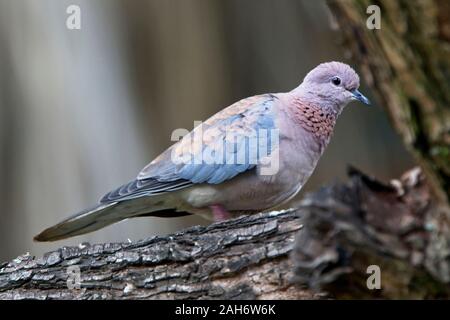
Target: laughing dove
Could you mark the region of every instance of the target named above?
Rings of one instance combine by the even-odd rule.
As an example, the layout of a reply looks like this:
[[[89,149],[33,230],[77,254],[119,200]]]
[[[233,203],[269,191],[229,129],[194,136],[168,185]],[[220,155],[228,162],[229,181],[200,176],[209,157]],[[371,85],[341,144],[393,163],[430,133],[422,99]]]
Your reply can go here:
[[[108,193],[92,208],[81,212],[44,231],[34,238],[38,241],[52,241],[87,233],[128,218],[146,216],[169,217],[198,214],[213,220],[221,220],[238,215],[258,212],[270,209],[286,202],[297,194],[310,176],[329,141],[339,114],[351,100],[358,100],[368,105],[370,101],[358,91],[359,77],[350,66],[339,62],[322,63],[308,73],[301,84],[290,92],[254,96],[237,102],[214,115],[165,151],[142,170],[135,179]]]

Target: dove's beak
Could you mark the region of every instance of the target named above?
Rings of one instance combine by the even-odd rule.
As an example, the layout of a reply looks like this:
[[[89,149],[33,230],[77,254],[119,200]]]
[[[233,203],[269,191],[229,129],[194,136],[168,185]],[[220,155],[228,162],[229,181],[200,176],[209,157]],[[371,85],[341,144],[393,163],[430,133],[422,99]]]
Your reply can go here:
[[[369,105],[371,104],[369,99],[366,97],[360,92],[356,89],[354,90],[351,91],[351,92],[353,96],[353,99],[357,100],[367,105]]]

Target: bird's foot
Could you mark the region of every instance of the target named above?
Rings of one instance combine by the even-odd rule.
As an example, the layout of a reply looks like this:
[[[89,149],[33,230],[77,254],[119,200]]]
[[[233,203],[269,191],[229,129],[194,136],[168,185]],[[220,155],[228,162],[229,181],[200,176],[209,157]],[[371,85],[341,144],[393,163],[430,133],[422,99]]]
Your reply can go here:
[[[232,216],[230,212],[229,212],[224,208],[220,205],[212,205],[208,207],[211,209],[213,216],[215,222],[218,222],[230,219]]]

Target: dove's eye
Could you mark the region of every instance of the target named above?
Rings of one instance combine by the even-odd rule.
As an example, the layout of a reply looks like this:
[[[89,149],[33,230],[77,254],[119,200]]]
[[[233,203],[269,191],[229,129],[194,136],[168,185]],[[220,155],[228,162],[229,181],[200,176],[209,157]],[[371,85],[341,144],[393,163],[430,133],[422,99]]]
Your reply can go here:
[[[338,77],[336,76],[332,78],[331,81],[333,84],[337,86],[341,84],[341,79]]]

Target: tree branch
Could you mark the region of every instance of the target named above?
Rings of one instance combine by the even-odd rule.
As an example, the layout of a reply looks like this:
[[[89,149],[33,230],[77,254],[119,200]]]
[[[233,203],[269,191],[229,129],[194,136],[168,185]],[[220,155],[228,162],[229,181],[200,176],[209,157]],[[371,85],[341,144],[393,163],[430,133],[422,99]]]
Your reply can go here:
[[[0,299],[246,299],[295,299],[328,297],[361,298],[373,297],[396,298],[437,298],[450,297],[449,276],[444,267],[449,261],[437,253],[441,248],[433,239],[435,230],[428,228],[424,218],[433,206],[430,188],[419,168],[407,172],[398,180],[385,184],[371,178],[354,169],[349,170],[350,182],[328,186],[308,195],[292,209],[247,216],[203,227],[197,226],[169,236],[152,238],[134,243],[84,244],[77,247],[64,247],[37,259],[27,254],[0,266]],[[369,290],[366,285],[368,265],[378,265],[381,271],[381,290]],[[72,265],[80,269],[80,289],[69,289],[74,274],[68,271]]]
[[[0,273],[0,299],[20,299],[24,298],[41,299],[53,298],[60,299],[116,299],[155,298],[179,299],[280,298],[301,298],[312,294],[294,290],[288,280],[293,271],[287,254],[292,250],[295,234],[301,227],[300,220],[294,211],[285,211],[244,217],[215,224],[205,227],[196,227],[165,237],[155,237],[135,243],[118,243],[91,245],[85,244],[78,247],[65,247],[47,254],[42,258],[36,259],[28,255],[20,257],[4,266]],[[67,286],[68,266],[79,266],[81,273],[81,290],[69,290]]]

